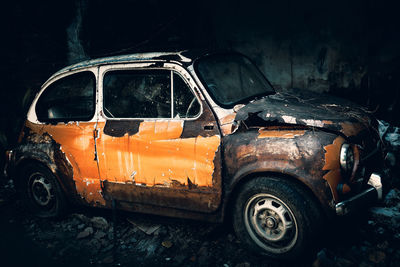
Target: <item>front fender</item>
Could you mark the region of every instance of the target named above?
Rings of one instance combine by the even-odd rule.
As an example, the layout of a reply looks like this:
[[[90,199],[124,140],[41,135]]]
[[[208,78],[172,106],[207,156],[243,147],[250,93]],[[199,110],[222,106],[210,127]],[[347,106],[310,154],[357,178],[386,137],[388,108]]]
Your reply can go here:
[[[335,203],[332,191],[328,181],[323,178],[327,171],[323,169],[326,164],[325,154],[326,154],[324,147],[333,143],[337,135],[332,133],[309,129],[288,129],[282,130],[263,128],[255,128],[244,131],[238,131],[224,138],[224,180],[225,192],[229,196],[237,184],[241,183],[245,179],[257,175],[274,174],[291,178],[297,180],[307,187],[315,196],[319,201],[325,210],[329,210],[333,211],[335,207]]]

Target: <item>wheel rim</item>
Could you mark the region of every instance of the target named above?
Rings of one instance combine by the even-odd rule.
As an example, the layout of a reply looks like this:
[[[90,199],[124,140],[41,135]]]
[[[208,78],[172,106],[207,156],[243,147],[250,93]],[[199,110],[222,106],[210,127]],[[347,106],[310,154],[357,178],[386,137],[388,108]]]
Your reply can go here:
[[[38,205],[43,207],[49,205],[49,204],[54,197],[53,193],[53,189],[51,184],[49,180],[44,176],[40,173],[35,173],[31,175],[29,180],[30,182],[31,193],[34,200]]]
[[[277,254],[286,252],[294,246],[298,237],[298,226],[294,214],[284,202],[275,196],[268,194],[258,194],[253,196],[247,201],[244,212],[245,226],[250,236],[256,244],[266,251]]]

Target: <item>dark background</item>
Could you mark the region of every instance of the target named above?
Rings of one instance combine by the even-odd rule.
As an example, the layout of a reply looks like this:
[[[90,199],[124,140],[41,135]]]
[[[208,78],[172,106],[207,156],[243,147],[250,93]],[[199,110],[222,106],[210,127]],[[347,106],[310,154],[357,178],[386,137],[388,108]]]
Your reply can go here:
[[[146,1],[130,0],[122,1],[88,0],[32,1],[3,1],[1,19],[2,35],[1,48],[0,121],[0,148],[8,147],[14,143],[30,103],[42,84],[52,73],[65,66],[85,59],[122,54],[150,51],[176,50],[196,48],[233,49],[248,55],[259,67],[276,88],[286,89],[293,87],[342,96],[362,104],[375,111],[377,117],[399,126],[400,100],[400,61],[399,8],[395,1],[362,0],[310,1],[283,0],[279,1],[229,0],[215,1],[172,1],[154,0]]]
[[[396,126],[400,126],[400,10],[397,1],[363,0],[316,0],[304,1],[292,0],[270,1],[240,0],[204,1],[162,0],[113,0],[44,0],[38,1],[17,0],[1,2],[0,79],[0,153],[15,143],[30,103],[40,87],[51,74],[65,66],[85,59],[140,52],[190,49],[194,48],[231,49],[244,53],[252,59],[276,88],[284,90],[292,87],[345,97],[368,107],[377,117]],[[62,236],[72,217],[59,221],[30,219],[25,213],[15,209],[18,205],[5,205],[0,216],[0,227],[3,231],[0,244],[1,266],[55,266],[42,242],[40,247],[25,235],[26,229],[36,237],[54,232],[54,226],[62,227],[54,233]],[[397,231],[384,230],[369,221],[367,226],[358,231],[346,226],[337,227],[348,241],[333,242],[334,251],[348,259],[356,255],[356,263],[364,261],[363,251],[375,250],[375,244],[387,239],[396,252],[400,238]],[[202,229],[182,221],[181,225],[174,223],[167,227],[170,234],[179,233],[177,240],[189,240],[190,247],[198,248],[202,239],[216,243],[220,241],[218,246],[225,247],[232,254],[220,255],[227,250],[213,246],[208,250],[216,250],[215,259],[234,258],[233,262],[244,255],[243,260],[262,263],[264,259],[255,259],[237,250],[241,246],[226,239],[227,234],[219,228],[210,234],[203,236]],[[82,261],[71,252],[63,257],[75,262],[88,263],[88,256]],[[398,263],[397,259],[388,251],[387,262]],[[187,234],[194,229],[199,232],[194,238]],[[188,250],[182,250],[175,244],[177,253],[186,254]],[[73,231],[69,240],[77,244]],[[366,242],[358,242],[351,232]],[[76,250],[82,249],[82,241]],[[377,235],[374,230],[385,233]],[[0,154],[0,165],[4,160]]]

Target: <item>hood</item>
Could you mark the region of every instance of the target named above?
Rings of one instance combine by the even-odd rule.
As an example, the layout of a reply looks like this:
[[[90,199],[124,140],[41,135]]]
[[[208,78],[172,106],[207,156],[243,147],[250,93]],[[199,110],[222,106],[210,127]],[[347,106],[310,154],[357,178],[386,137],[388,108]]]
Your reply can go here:
[[[327,95],[319,94],[303,90],[291,90],[284,92],[280,92],[249,103],[237,111],[235,119],[236,122],[244,121],[249,126],[254,126],[277,125],[283,124],[288,125],[299,125],[327,129],[333,131],[340,132],[349,137],[356,135],[362,130],[371,128],[372,118],[364,109],[356,104],[346,100]]]

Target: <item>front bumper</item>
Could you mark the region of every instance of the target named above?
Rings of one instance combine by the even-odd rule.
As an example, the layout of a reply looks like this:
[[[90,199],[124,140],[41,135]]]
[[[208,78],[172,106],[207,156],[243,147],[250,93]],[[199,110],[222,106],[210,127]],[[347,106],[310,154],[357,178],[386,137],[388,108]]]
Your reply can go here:
[[[369,179],[368,183],[369,187],[365,190],[358,194],[348,199],[343,201],[336,204],[336,215],[345,215],[365,206],[371,204],[376,201],[382,199],[382,187],[381,176],[376,173],[372,173]]]

